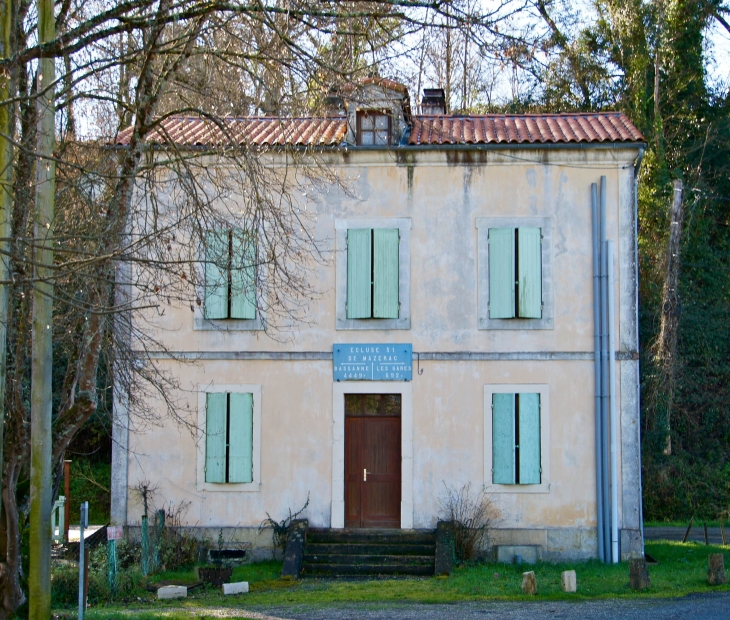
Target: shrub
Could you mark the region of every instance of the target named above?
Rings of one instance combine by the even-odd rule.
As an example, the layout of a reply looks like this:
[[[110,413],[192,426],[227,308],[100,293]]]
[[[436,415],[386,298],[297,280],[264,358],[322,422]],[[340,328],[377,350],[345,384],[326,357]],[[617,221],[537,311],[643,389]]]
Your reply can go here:
[[[144,579],[138,562],[129,562],[125,565],[118,559],[116,579],[114,593],[110,588],[108,578],[108,549],[106,545],[100,545],[90,551],[88,571],[89,579],[88,602],[93,605],[110,600],[125,598],[135,593],[142,588]],[[61,607],[75,607],[78,602],[79,578],[79,568],[77,563],[64,561],[56,564],[52,570],[52,604]],[[117,541],[117,549],[123,551],[134,548],[125,541]]]
[[[150,548],[154,550],[154,571],[172,571],[192,566],[196,563],[199,544],[198,539],[187,535],[175,527],[165,527],[160,530],[156,530],[151,537]]]
[[[77,563],[68,563],[56,567],[52,572],[51,582],[52,594],[52,604],[58,606],[73,606],[78,604],[79,582],[79,569]],[[90,562],[89,573],[89,579],[88,600],[90,604],[96,604],[100,602],[109,600],[111,593],[109,587],[105,562],[103,572]]]
[[[268,529],[273,529],[273,537],[274,549],[279,548],[284,551],[286,547],[288,532],[292,522],[300,515],[301,515],[308,506],[310,499],[310,494],[308,493],[306,501],[302,508],[292,514],[291,509],[288,509],[288,516],[282,520],[278,522],[271,517],[267,511],[267,518],[262,521],[259,527],[259,532]]]
[[[439,500],[442,519],[452,524],[454,534],[456,561],[461,563],[475,559],[477,554],[488,538],[489,530],[497,525],[499,517],[499,512],[494,505],[490,496],[482,488],[477,492],[472,491],[470,482],[459,488],[450,487],[444,482],[445,491]]]

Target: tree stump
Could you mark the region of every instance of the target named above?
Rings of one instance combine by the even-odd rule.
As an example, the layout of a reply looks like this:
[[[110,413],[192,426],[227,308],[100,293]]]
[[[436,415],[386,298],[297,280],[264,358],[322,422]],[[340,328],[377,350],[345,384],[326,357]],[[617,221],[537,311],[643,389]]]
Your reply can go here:
[[[719,553],[708,554],[708,563],[707,580],[710,585],[719,585],[726,584],[728,581],[724,566],[724,555]]]
[[[537,586],[536,577],[534,571],[523,572],[522,590],[523,594],[533,595],[537,595]]]
[[[641,558],[639,559],[633,559],[629,561],[630,571],[630,586],[632,590],[641,590],[649,588],[651,584],[650,578],[645,558]]]

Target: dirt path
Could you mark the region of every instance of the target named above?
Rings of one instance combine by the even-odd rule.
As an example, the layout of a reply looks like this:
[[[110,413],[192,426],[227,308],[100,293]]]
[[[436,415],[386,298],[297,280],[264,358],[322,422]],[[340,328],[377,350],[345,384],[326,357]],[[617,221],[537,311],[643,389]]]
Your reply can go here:
[[[686,533],[686,527],[664,526],[659,526],[655,527],[645,527],[645,540],[664,540],[681,541]],[[694,522],[688,541],[705,543],[704,530],[702,523]],[[722,545],[721,531],[719,527],[708,527],[708,539],[710,544],[717,545]],[[730,537],[730,530],[726,529],[725,533],[726,537]]]
[[[367,605],[330,607],[326,609],[282,608],[267,609],[266,613],[278,618],[296,620],[481,620],[492,618],[502,620],[581,620],[586,619],[619,620],[675,620],[690,618],[694,620],[728,620],[730,616],[730,593],[692,595],[675,599],[631,599],[572,602],[536,602],[532,603],[498,602],[462,603],[447,605]]]

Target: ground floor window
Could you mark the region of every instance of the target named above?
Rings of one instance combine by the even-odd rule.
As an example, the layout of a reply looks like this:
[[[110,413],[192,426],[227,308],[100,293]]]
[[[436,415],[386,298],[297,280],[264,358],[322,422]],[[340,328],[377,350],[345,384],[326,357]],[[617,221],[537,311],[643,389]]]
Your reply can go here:
[[[260,491],[261,432],[261,386],[254,384],[207,384],[198,386],[198,426],[199,430],[196,486],[199,491],[247,492]]]
[[[250,483],[253,479],[252,463],[253,449],[253,393],[207,393],[206,406],[206,450],[205,481],[215,483]]]
[[[544,384],[485,384],[484,389],[484,481],[491,491],[499,493],[546,493],[550,491],[550,437],[549,386]]]
[[[541,479],[540,416],[540,393],[495,393],[492,397],[492,424],[493,428],[492,439],[492,482],[496,484],[539,484]]]

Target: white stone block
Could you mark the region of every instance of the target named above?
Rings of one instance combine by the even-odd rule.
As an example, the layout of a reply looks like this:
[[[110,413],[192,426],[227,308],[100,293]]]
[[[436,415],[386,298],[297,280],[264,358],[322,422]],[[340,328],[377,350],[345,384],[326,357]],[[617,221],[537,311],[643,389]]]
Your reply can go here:
[[[240,594],[249,592],[249,582],[236,582],[234,583],[229,583],[223,584],[223,591],[224,595]]]
[[[187,597],[187,587],[183,586],[163,586],[157,590],[158,599],[166,599],[183,598]]]
[[[577,579],[576,572],[572,570],[561,572],[561,587],[564,592],[573,593],[577,592]]]

